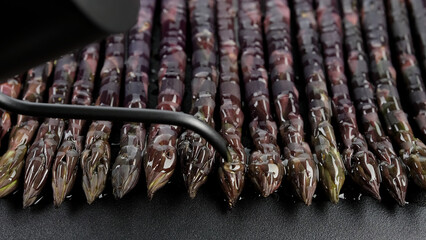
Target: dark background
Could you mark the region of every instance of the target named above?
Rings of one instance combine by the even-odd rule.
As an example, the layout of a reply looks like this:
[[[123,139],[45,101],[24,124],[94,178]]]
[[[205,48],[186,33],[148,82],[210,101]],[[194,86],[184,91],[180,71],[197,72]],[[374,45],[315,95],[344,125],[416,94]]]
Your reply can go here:
[[[129,238],[165,239],[178,238],[194,239],[199,238],[214,239],[221,238],[230,239],[241,238],[296,239],[300,238],[327,239],[347,238],[356,239],[374,238],[379,239],[424,239],[426,235],[426,193],[410,182],[407,197],[408,205],[400,208],[386,192],[382,191],[382,203],[361,194],[348,177],[342,191],[342,200],[337,204],[330,203],[319,188],[312,205],[307,207],[294,196],[291,188],[286,180],[278,192],[267,198],[259,197],[248,180],[241,199],[233,210],[228,209],[218,182],[216,169],[214,169],[207,183],[200,190],[196,198],[192,200],[188,197],[181,178],[180,169],[176,169],[175,174],[170,183],[157,193],[152,201],[147,200],[144,174],[134,190],[119,201],[113,198],[109,180],[103,196],[91,205],[86,203],[79,176],[71,196],[57,210],[53,206],[52,193],[49,179],[39,203],[28,209],[22,209],[22,191],[19,190],[12,195],[0,200],[0,239],[49,238],[75,239],[80,238],[106,239]],[[156,104],[158,59],[160,32],[159,13],[157,5],[156,20],[154,28],[152,52],[149,107],[153,108]],[[307,106],[303,88],[303,80],[295,77],[300,92],[301,110],[305,120],[306,132],[310,132],[307,119]],[[111,139],[113,155],[112,162],[119,149],[119,129],[122,123],[115,123]],[[185,102],[183,110],[188,112],[190,107],[190,82],[191,78],[190,59],[188,59]],[[250,150],[251,144],[248,132],[243,132],[244,144]],[[295,65],[296,75],[300,76],[301,67],[295,54]],[[188,42],[188,57],[192,56],[189,42]],[[7,144],[3,143],[2,154]]]

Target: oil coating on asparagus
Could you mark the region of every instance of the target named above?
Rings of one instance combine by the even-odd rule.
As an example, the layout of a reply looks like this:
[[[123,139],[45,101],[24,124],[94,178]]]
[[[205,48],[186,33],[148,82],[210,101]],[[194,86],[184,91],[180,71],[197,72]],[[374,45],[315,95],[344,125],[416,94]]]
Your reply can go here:
[[[407,8],[405,2],[400,0],[387,0],[389,23],[399,62],[399,67],[401,71],[405,86],[407,88],[409,95],[408,97],[410,105],[413,109],[414,117],[420,130],[423,139],[426,139],[426,95],[425,88],[420,67],[415,56],[413,43],[407,11]]]
[[[396,72],[392,64],[388,40],[386,17],[384,7],[382,1],[362,0],[362,25],[365,32],[367,46],[369,51],[372,76],[376,86],[376,95],[380,111],[386,123],[387,129],[400,149],[400,156],[409,170],[410,175],[416,184],[423,188],[426,188],[426,147],[424,143],[415,137],[407,118],[406,114],[402,109],[396,83]]]
[[[345,42],[346,50],[348,54],[347,61],[351,78],[351,84],[353,91],[354,100],[356,104],[357,112],[361,118],[362,128],[368,144],[373,151],[379,164],[383,183],[390,194],[400,205],[404,205],[408,182],[404,167],[401,160],[395,152],[391,142],[382,127],[378,114],[378,109],[375,101],[374,92],[374,88],[370,82],[369,77],[368,57],[365,53],[357,4],[357,0],[343,0],[342,5],[344,17]]]
[[[152,23],[156,0],[141,0],[138,21],[136,25],[129,31],[129,42],[128,57],[126,63],[125,93],[124,106],[128,108],[146,108],[148,93],[148,80],[150,54]],[[142,166],[142,153],[145,146],[145,141],[146,131],[143,123],[125,123],[121,130],[121,148],[112,168],[112,177],[113,193],[116,198],[121,198],[128,192],[135,187],[138,181]]]
[[[77,172],[79,159],[84,143],[84,139],[82,131],[86,121],[82,119],[70,119],[68,125],[68,129],[64,132],[64,136],[53,163],[52,170],[52,183],[54,204],[57,208],[70,192],[74,184]],[[75,105],[90,105],[92,102],[92,94],[97,65],[99,58],[99,43],[95,43],[87,46],[81,51],[81,59],[78,68],[77,77],[73,87],[73,91],[71,103]]]
[[[192,79],[191,83],[192,95],[192,104],[190,114],[214,128],[214,124],[213,116],[215,107],[215,99],[218,82],[218,72],[216,66],[217,61],[215,31],[216,31],[215,16],[215,0],[189,0],[188,3],[190,18],[193,55],[192,53]],[[212,168],[215,157],[215,150],[207,141],[198,134],[190,130],[186,130],[180,137],[178,146],[178,150],[180,157],[182,171],[185,183],[189,194],[191,198],[195,197],[198,190],[205,182]]]
[[[251,120],[249,127],[251,136],[255,147],[254,152],[250,155],[248,174],[254,184],[262,195],[266,197],[275,192],[280,185],[284,174],[284,166],[281,159],[280,150],[277,144],[277,126],[271,114],[269,98],[268,81],[268,76],[264,64],[264,59],[261,15],[260,2],[257,0],[239,0],[239,40],[241,48],[241,66],[243,74],[246,101],[249,107]]]
[[[17,75],[12,78],[7,79],[5,82],[0,84],[0,92],[8,96],[13,98],[17,98],[20,92],[21,88],[22,75]],[[0,143],[3,138],[10,129],[11,127],[11,120],[10,113],[1,109],[0,110],[1,117],[0,124]]]
[[[368,150],[368,146],[365,139],[359,131],[356,116],[356,111],[350,96],[347,80],[345,73],[343,49],[343,33],[341,19],[338,8],[338,4],[336,0],[316,0],[317,6],[316,11],[317,21],[319,25],[320,39],[322,46],[325,69],[331,86],[333,109],[340,131],[341,136],[344,147],[342,157],[346,170],[357,185],[376,199],[381,200],[379,189],[381,180],[381,176],[375,156]]]
[[[33,204],[42,190],[47,180],[54,157],[63,135],[65,123],[64,119],[54,118],[47,118],[41,125],[37,133],[36,138],[28,151],[28,155],[26,160],[23,199],[23,207],[25,208]],[[74,81],[76,72],[77,64],[74,54],[69,54],[60,58],[57,62],[55,67],[53,84],[49,90],[49,103],[54,104],[66,104],[68,103],[72,85]]]
[[[19,179],[24,165],[24,161],[27,151],[27,149],[32,139],[38,128],[39,124],[37,117],[18,115],[16,124],[12,129],[9,139],[8,149],[4,155],[0,158],[0,197],[4,197],[12,192],[17,188]],[[53,63],[49,62],[48,63],[41,65],[29,70],[27,73],[26,83],[22,100],[32,102],[43,102],[43,97],[46,87],[47,78],[52,74]]]
[[[161,30],[162,36],[160,52],[161,63],[161,67],[158,73],[158,78],[159,92],[157,109],[171,111],[180,111],[184,92],[184,84],[187,56],[185,52],[186,44],[186,29],[187,21],[186,4],[184,0],[162,0],[161,6],[162,10],[161,15]],[[147,189],[148,197],[151,199],[156,191],[166,184],[174,172],[177,160],[177,139],[181,129],[177,126],[157,124],[153,124],[150,128],[146,153],[144,157],[144,165],[147,184]]]
[[[221,133],[228,143],[228,150],[231,156],[229,161],[221,157],[219,170],[218,170],[221,186],[227,198],[229,206],[233,207],[238,199],[244,187],[245,173],[245,165],[247,157],[241,141],[242,128],[244,119],[244,115],[241,106],[241,98],[239,82],[238,61],[238,47],[236,41],[235,23],[236,17],[236,10],[233,5],[233,0],[218,0],[216,5],[217,9],[217,19],[218,35],[220,54],[220,98],[221,104],[220,108],[221,124]]]
[[[330,200],[336,204],[339,200],[339,193],[345,179],[345,169],[339,152],[338,151],[334,130],[331,124],[332,111],[326,83],[322,56],[320,50],[317,21],[316,23],[315,14],[312,8],[312,1],[308,0],[293,0],[296,16],[296,21],[298,29],[297,37],[299,50],[304,68],[304,77],[306,84],[306,91],[309,103],[309,118],[312,129],[312,141],[318,162],[320,181]]]
[[[404,0],[407,4],[411,14],[411,18],[413,21],[415,36],[418,40],[418,42],[420,49],[415,50],[420,51],[421,61],[420,59],[422,69],[425,74],[426,72],[426,23],[425,25],[426,19],[426,1],[424,0]]]
[[[86,136],[85,147],[81,155],[80,162],[83,174],[82,185],[88,203],[91,204],[104,190],[110,165],[110,160],[111,156],[109,140],[112,126],[112,122],[108,121],[93,121],[90,126]],[[119,106],[120,85],[124,62],[124,34],[117,34],[106,37],[105,61],[100,73],[101,83],[99,91],[99,95],[95,103],[98,106],[108,106],[115,107]]]
[[[299,112],[299,94],[294,82],[293,58],[292,53],[291,36],[290,11],[287,0],[268,0],[266,3],[266,15],[264,23],[269,54],[269,59],[273,98],[277,115],[279,120],[279,130],[284,143],[283,154],[287,167],[287,171],[295,191],[299,197],[305,204],[310,205],[317,185],[318,172],[309,146],[304,140],[304,127],[303,119]]]

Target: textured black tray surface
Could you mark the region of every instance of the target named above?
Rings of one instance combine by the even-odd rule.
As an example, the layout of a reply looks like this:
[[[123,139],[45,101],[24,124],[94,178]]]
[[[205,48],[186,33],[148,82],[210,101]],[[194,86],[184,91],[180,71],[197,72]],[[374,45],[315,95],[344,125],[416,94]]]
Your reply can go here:
[[[53,207],[50,179],[46,185],[42,199],[34,206],[28,209],[22,210],[22,190],[18,191],[13,195],[0,200],[0,239],[54,238],[71,239],[87,238],[98,239],[136,238],[141,239],[248,239],[291,239],[307,238],[318,239],[335,239],[340,238],[363,239],[426,239],[426,193],[410,182],[407,197],[408,205],[400,207],[382,190],[382,202],[378,202],[367,196],[363,196],[348,178],[342,191],[345,199],[336,204],[329,203],[319,187],[312,205],[308,207],[296,199],[286,181],[279,191],[268,198],[259,197],[248,180],[241,199],[233,210],[228,210],[217,178],[217,172],[213,170],[206,185],[201,188],[196,198],[192,200],[188,197],[181,178],[180,169],[177,169],[170,183],[157,193],[152,201],[147,200],[144,174],[135,189],[121,200],[117,201],[113,198],[109,180],[104,196],[91,205],[86,203],[79,176],[69,201],[65,201],[58,210]],[[158,69],[158,57],[160,30],[157,10],[152,53],[152,66],[149,107],[155,107],[157,90],[156,84],[156,73]],[[120,123],[115,123],[111,139],[113,155],[112,162],[118,150]],[[301,111],[307,124],[307,112],[302,80],[297,80],[301,98]],[[190,101],[190,66],[188,68],[184,111],[188,111]],[[250,140],[244,132],[244,144],[250,149]],[[296,73],[300,73],[300,69],[296,67]],[[1,152],[5,151],[3,142]],[[306,125],[306,132],[311,131]],[[297,61],[297,53],[295,63],[300,66]]]

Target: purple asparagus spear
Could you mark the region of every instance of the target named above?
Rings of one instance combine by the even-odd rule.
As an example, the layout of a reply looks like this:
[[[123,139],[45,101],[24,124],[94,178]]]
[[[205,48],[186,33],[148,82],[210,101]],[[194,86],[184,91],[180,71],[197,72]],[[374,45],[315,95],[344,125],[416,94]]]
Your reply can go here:
[[[82,119],[69,119],[68,128],[65,132],[61,145],[58,149],[52,168],[52,183],[54,203],[57,208],[60,205],[71,190],[74,184],[77,172],[79,159],[83,146],[84,140],[82,131],[86,121]],[[85,47],[82,51],[81,56],[81,60],[79,64],[77,78],[74,87],[71,103],[75,105],[90,105],[92,102],[92,94],[97,65],[99,58],[99,43],[95,43]]]
[[[378,114],[378,109],[375,101],[374,92],[374,88],[369,81],[369,72],[367,58],[364,48],[357,5],[357,0],[343,0],[342,3],[344,15],[345,43],[348,54],[347,60],[351,77],[351,86],[352,86],[357,109],[362,121],[363,131],[370,148],[373,150],[379,163],[383,182],[387,190],[394,199],[401,205],[405,205],[405,197],[407,189],[407,177],[403,166],[401,160],[395,152],[390,140],[383,129]]]
[[[409,172],[415,183],[421,187],[426,189],[426,145],[414,136],[413,132],[407,118],[406,114],[402,109],[398,92],[396,85],[396,72],[392,64],[388,40],[387,27],[384,7],[382,1],[362,0],[362,23],[370,56],[370,65],[374,82],[376,86],[376,94],[380,111],[385,121],[389,133],[397,144],[400,149],[400,156],[408,168]]]
[[[405,0],[406,3],[408,3],[408,7],[410,11],[412,18],[414,27],[414,31],[417,38],[420,49],[415,50],[420,51],[421,61],[420,59],[422,69],[425,74],[426,72],[426,23],[425,25],[426,19],[426,0]]]
[[[344,166],[339,152],[338,151],[334,131],[331,122],[332,111],[327,89],[322,56],[321,56],[318,32],[318,28],[313,9],[311,0],[293,0],[296,16],[296,20],[298,28],[297,39],[304,69],[304,77],[306,84],[306,91],[309,103],[309,116],[312,129],[312,140],[318,162],[320,181],[327,194],[332,202],[337,203],[339,199],[339,193],[345,179]]]
[[[236,32],[234,23],[236,19],[236,10],[233,6],[233,0],[218,0],[216,5],[217,9],[217,15],[218,35],[220,54],[220,97],[221,101],[220,112],[222,126],[221,129],[222,136],[228,141],[228,148],[231,157],[229,161],[221,157],[219,170],[218,170],[222,188],[228,200],[229,206],[233,207],[238,199],[244,187],[245,169],[245,165],[247,157],[241,141],[241,134],[244,117],[241,107],[241,98],[238,71],[238,47],[236,41]]]
[[[407,13],[407,8],[405,2],[400,0],[387,0],[388,12],[390,26],[393,38],[395,42],[396,52],[398,57],[400,70],[401,70],[405,86],[407,89],[409,94],[408,98],[410,103],[413,108],[413,112],[418,126],[421,131],[422,138],[426,140],[426,95],[425,88],[420,67],[415,56],[413,42],[410,29],[410,25]]]
[[[270,67],[273,97],[276,111],[279,121],[279,130],[285,145],[283,152],[284,157],[287,161],[287,169],[290,180],[297,194],[307,205],[311,204],[313,195],[315,191],[317,184],[318,173],[316,164],[313,159],[309,145],[304,140],[304,132],[303,119],[299,112],[299,94],[294,83],[293,58],[292,53],[290,21],[290,11],[287,0],[268,0],[266,3],[266,15],[264,24],[269,52],[269,61]]]
[[[17,75],[7,80],[3,83],[0,84],[0,92],[8,96],[13,98],[17,98],[21,90],[21,87],[22,75]],[[9,112],[3,111],[5,110],[0,109],[1,118],[0,123],[0,143],[3,138],[10,129],[11,127],[11,118]]]
[[[63,119],[55,118],[47,118],[41,125],[38,131],[35,139],[28,152],[25,168],[25,176],[23,198],[23,203],[24,209],[34,203],[46,183],[54,156],[62,138],[65,123]],[[49,91],[49,103],[54,104],[64,104],[68,103],[72,85],[73,84],[76,72],[77,64],[74,54],[68,54],[58,60],[55,67],[54,77],[54,81]]]
[[[17,122],[13,128],[10,135],[8,148],[5,154],[0,158],[0,197],[4,197],[12,192],[17,188],[19,179],[24,165],[24,160],[27,152],[27,148],[38,128],[39,124],[37,117],[18,115]],[[26,84],[22,100],[32,102],[42,102],[47,80],[51,73],[53,64],[49,62],[29,70],[27,74]]]
[[[102,192],[105,187],[111,157],[109,139],[113,122],[107,121],[93,121],[90,126],[86,137],[85,148],[81,155],[81,166],[83,174],[82,186],[89,204],[91,204]],[[105,61],[100,73],[101,81],[101,86],[99,90],[99,95],[95,104],[98,106],[108,106],[115,107],[119,106],[120,86],[124,62],[124,34],[109,35],[106,40]]]
[[[188,0],[190,17],[193,55],[192,53],[192,79],[191,83],[192,95],[192,105],[190,113],[200,120],[214,127],[213,115],[215,107],[215,99],[218,82],[218,72],[216,68],[217,56],[215,45],[216,44],[215,33],[216,28],[215,19],[215,0]],[[198,134],[190,130],[187,130],[180,136],[178,150],[181,162],[181,167],[185,183],[189,194],[191,198],[195,197],[198,190],[205,182],[212,168],[215,157],[215,151],[211,145],[203,138]]]
[[[285,170],[280,157],[280,151],[276,142],[277,138],[277,127],[272,117],[269,102],[268,78],[264,63],[261,14],[260,4],[258,0],[239,0],[239,39],[241,50],[241,64],[243,75],[246,101],[249,105],[251,121],[249,127],[255,148],[249,159],[249,176],[261,194],[266,197],[278,189],[281,183]]]
[[[336,119],[339,126],[341,136],[344,147],[343,154],[343,161],[349,174],[356,184],[375,198],[381,200],[379,189],[381,180],[381,176],[375,156],[368,150],[368,146],[365,139],[359,131],[356,116],[356,111],[350,96],[349,89],[347,85],[347,79],[345,75],[343,49],[343,36],[341,18],[338,11],[338,5],[336,0],[316,0],[317,4],[317,19],[319,26],[320,36],[327,75],[331,85],[333,108]]]
[[[162,0],[161,6],[162,10],[161,15],[161,28],[162,36],[160,52],[161,66],[158,76],[159,92],[157,109],[171,111],[180,111],[182,101],[184,92],[184,82],[187,57],[185,52],[186,44],[186,26],[187,22],[186,5],[184,0]],[[180,132],[180,128],[176,126],[157,124],[153,124],[150,128],[146,153],[144,157],[144,166],[147,184],[148,197],[151,199],[156,191],[165,185],[173,174],[176,165],[177,157],[177,137]]]
[[[126,63],[125,95],[124,106],[130,108],[146,108],[148,85],[148,77],[150,54],[151,38],[152,24],[155,7],[155,0],[140,0],[139,18],[137,24],[129,31],[129,47],[128,52],[129,56]],[[116,198],[121,198],[128,192],[135,187],[138,181],[142,166],[142,153],[145,146],[145,140],[146,132],[144,123],[125,123],[121,130],[121,148],[119,153],[112,168],[112,177],[113,193]]]

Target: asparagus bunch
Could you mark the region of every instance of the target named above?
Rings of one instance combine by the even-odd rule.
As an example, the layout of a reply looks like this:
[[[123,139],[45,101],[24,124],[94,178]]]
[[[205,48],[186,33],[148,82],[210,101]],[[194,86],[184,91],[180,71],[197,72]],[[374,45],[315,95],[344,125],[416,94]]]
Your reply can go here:
[[[379,191],[381,176],[375,156],[368,150],[368,146],[365,139],[359,131],[356,116],[356,111],[350,96],[349,90],[347,84],[347,79],[345,75],[342,38],[343,38],[341,18],[338,11],[337,0],[316,0],[317,4],[316,15],[319,26],[320,36],[327,75],[330,82],[333,96],[332,99],[334,114],[338,123],[344,147],[342,156],[346,169],[353,180],[365,191],[377,199],[381,199]]]
[[[216,66],[217,61],[215,32],[216,28],[215,19],[215,0],[188,0],[189,7],[193,53],[192,56],[192,79],[191,83],[192,95],[192,105],[190,113],[200,120],[213,127],[215,125],[213,118],[215,106],[215,99],[218,81],[218,74]],[[180,137],[179,141],[178,150],[180,157],[183,176],[189,194],[191,198],[195,198],[198,188],[204,184],[211,170],[215,157],[215,150],[207,141],[198,134],[190,130],[186,130]]]
[[[105,187],[105,185],[109,168],[111,155],[109,142],[108,142],[112,126],[112,122],[108,121],[93,121],[90,126],[86,137],[85,148],[81,155],[81,166],[83,173],[82,186],[89,204],[91,204],[102,192]],[[115,107],[119,106],[120,85],[123,67],[124,51],[124,34],[109,35],[106,40],[105,61],[100,73],[101,81],[101,86],[99,90],[99,95],[95,104],[98,106],[108,106]]]
[[[304,132],[303,119],[299,112],[299,95],[294,82],[293,59],[292,53],[290,20],[290,11],[287,0],[268,0],[266,3],[266,15],[264,23],[269,53],[269,58],[273,96],[276,112],[279,119],[279,130],[285,145],[283,152],[284,157],[287,161],[287,169],[290,180],[297,194],[307,205],[311,204],[313,195],[317,185],[317,167],[313,159],[309,145],[304,140]]]
[[[365,32],[370,58],[370,63],[373,77],[376,87],[376,94],[380,111],[386,123],[387,129],[400,149],[400,156],[408,168],[411,176],[416,184],[423,188],[426,188],[426,145],[414,136],[406,115],[402,109],[398,92],[396,85],[396,73],[391,61],[384,6],[382,1],[362,0],[362,25]]]
[[[413,42],[410,29],[410,25],[407,12],[407,8],[404,1],[396,0],[387,0],[388,12],[388,16],[393,39],[395,42],[396,51],[399,61],[399,65],[405,85],[409,93],[409,102],[413,108],[413,112],[418,126],[421,131],[423,139],[426,139],[426,95],[425,88],[421,74],[421,70],[418,64],[414,51]]]
[[[129,41],[128,56],[126,64],[125,95],[124,106],[130,108],[146,108],[148,93],[148,76],[150,56],[151,36],[152,24],[155,7],[155,0],[141,0],[139,14],[138,23],[129,31]],[[119,153],[112,168],[112,177],[113,193],[116,198],[121,198],[128,192],[135,187],[138,181],[142,166],[142,152],[145,146],[145,141],[146,131],[143,123],[125,123],[121,130],[121,148]]]
[[[8,79],[4,82],[0,84],[0,92],[8,96],[13,98],[17,98],[21,90],[21,87],[22,75],[17,75],[12,78]],[[11,118],[9,112],[3,111],[5,110],[0,109],[1,118],[0,123],[0,143],[1,145],[1,141],[6,134],[10,129],[12,124],[11,122]]]
[[[161,59],[161,67],[158,76],[159,92],[157,109],[172,111],[180,111],[184,92],[184,83],[187,57],[185,52],[186,44],[186,27],[187,23],[186,4],[184,0],[162,0],[161,6],[162,10],[161,15],[161,28],[162,35],[160,55]],[[146,153],[144,157],[144,163],[147,185],[148,197],[151,199],[156,191],[162,187],[167,183],[174,171],[177,159],[177,139],[180,132],[180,128],[176,126],[153,124],[150,128]]]
[[[425,26],[426,18],[426,1],[422,0],[407,0],[403,3],[408,3],[408,7],[410,11],[412,18],[415,32],[420,48],[418,51],[420,51],[421,59],[421,65],[424,72],[425,74],[426,72],[426,24]]]
[[[404,205],[407,186],[407,177],[403,166],[401,160],[395,152],[391,142],[382,127],[378,114],[378,109],[375,101],[374,92],[374,88],[369,80],[368,58],[364,50],[364,43],[362,37],[361,29],[357,5],[357,0],[343,0],[342,4],[344,16],[345,44],[348,55],[347,60],[351,77],[351,85],[353,90],[356,107],[361,118],[363,132],[365,136],[369,146],[373,151],[379,163],[382,179],[388,192],[400,205]]]
[[[34,135],[38,128],[39,124],[37,117],[18,115],[17,122],[10,133],[8,148],[5,154],[0,158],[0,197],[4,197],[12,192],[17,188],[19,179],[24,165],[24,159],[26,155],[28,146],[33,138]],[[52,72],[53,64],[49,61],[48,63],[38,66],[28,71],[24,93],[22,100],[32,102],[43,102],[43,97],[46,87],[46,83],[48,78]]]
[[[69,119],[68,128],[64,133],[64,137],[55,157],[52,168],[52,183],[54,203],[57,208],[60,205],[71,190],[74,184],[77,172],[79,158],[82,151],[84,141],[83,132],[82,133],[86,121],[82,119]],[[99,58],[99,43],[95,43],[87,46],[82,50],[76,82],[74,83],[71,103],[75,105],[90,105],[92,102],[92,94],[97,65]]]
[[[330,121],[332,116],[331,103],[328,94],[324,71],[323,61],[320,50],[317,21],[316,22],[311,0],[294,0],[294,7],[296,14],[296,20],[298,28],[297,38],[299,49],[304,67],[304,76],[306,83],[306,88],[309,104],[309,117],[312,129],[312,141],[318,162],[320,180],[329,197],[332,202],[337,203],[339,199],[339,193],[345,179],[344,166],[340,155],[338,151],[334,131]]]
[[[34,203],[44,186],[47,180],[54,156],[62,138],[65,125],[64,119],[54,118],[47,118],[41,125],[38,131],[35,139],[28,152],[25,168],[25,176],[23,198],[23,203],[24,209]],[[72,85],[73,84],[76,72],[77,64],[74,54],[68,54],[58,60],[55,67],[54,78],[53,84],[49,90],[49,103],[54,104],[64,104],[68,103]]]
[[[230,207],[234,206],[244,186],[245,165],[247,156],[241,141],[242,127],[244,119],[244,115],[241,106],[241,98],[239,82],[238,61],[238,47],[236,41],[235,23],[236,17],[236,10],[233,5],[233,0],[218,0],[216,5],[217,9],[217,15],[218,35],[220,54],[220,94],[221,104],[220,109],[221,123],[221,133],[228,143],[228,150],[230,154],[229,160],[220,157],[219,177],[221,182],[221,186],[227,198]]]
[[[255,150],[251,155],[249,161],[249,176],[255,185],[265,198],[275,191],[280,186],[284,173],[284,168],[280,156],[280,150],[276,142],[277,136],[277,126],[272,117],[269,103],[268,76],[264,64],[264,58],[262,32],[261,13],[260,4],[258,0],[240,0],[239,3],[239,37],[241,49],[241,64],[245,86],[245,93],[246,101],[249,105],[251,121],[249,126],[251,135],[255,146]]]

